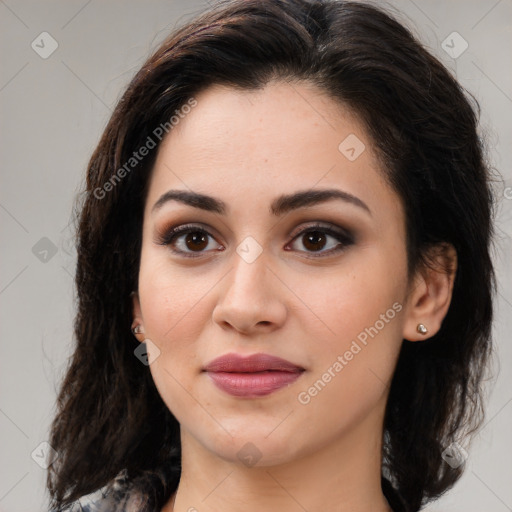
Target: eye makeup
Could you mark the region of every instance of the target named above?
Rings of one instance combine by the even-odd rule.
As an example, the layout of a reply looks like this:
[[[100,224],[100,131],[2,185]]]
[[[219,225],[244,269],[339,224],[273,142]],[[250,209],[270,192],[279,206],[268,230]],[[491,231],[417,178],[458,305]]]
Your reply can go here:
[[[331,256],[339,253],[355,243],[355,238],[349,230],[342,228],[331,223],[313,222],[296,230],[291,236],[291,241],[286,244],[283,250],[302,253],[309,258],[321,258]],[[187,258],[197,258],[202,257],[212,252],[221,252],[225,249],[205,227],[199,224],[187,223],[168,228],[157,234],[155,242],[159,245],[167,246],[173,254]],[[302,242],[306,250],[289,248],[298,242]],[[324,250],[327,245],[329,250]],[[214,248],[217,243],[218,248]],[[214,246],[208,249],[210,245]]]

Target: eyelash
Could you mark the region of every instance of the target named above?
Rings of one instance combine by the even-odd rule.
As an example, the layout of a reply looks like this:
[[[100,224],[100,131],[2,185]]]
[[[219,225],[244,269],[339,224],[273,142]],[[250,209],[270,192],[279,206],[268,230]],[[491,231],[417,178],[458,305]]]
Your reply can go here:
[[[340,252],[354,243],[354,239],[351,233],[339,231],[324,225],[319,224],[315,224],[307,227],[292,237],[292,242],[304,235],[311,232],[319,232],[323,234],[331,236],[340,242],[342,247],[332,248],[327,251],[318,252],[310,251],[304,251],[312,255],[306,257],[313,258],[320,258]],[[175,249],[172,244],[178,237],[191,233],[199,233],[204,235],[213,237],[210,233],[203,228],[199,226],[191,224],[187,224],[172,228],[159,237],[157,244],[162,245],[169,246],[170,250],[174,253],[184,257],[191,258],[201,257],[204,251],[190,252]]]

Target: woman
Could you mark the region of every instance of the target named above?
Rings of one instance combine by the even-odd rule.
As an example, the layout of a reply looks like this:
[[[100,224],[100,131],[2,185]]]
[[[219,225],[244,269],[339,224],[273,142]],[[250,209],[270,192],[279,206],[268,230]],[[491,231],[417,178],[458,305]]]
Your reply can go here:
[[[476,110],[449,72],[396,21],[375,7],[358,3],[308,0],[236,0],[220,4],[169,37],[135,76],[117,107],[89,164],[84,200],[79,206],[77,282],[76,349],[61,390],[50,443],[60,455],[49,468],[48,481],[53,510],[238,511],[416,511],[451,487],[463,473],[466,437],[478,427],[482,419],[481,384],[491,347],[490,334],[494,278],[490,255],[493,201],[477,128]],[[77,499],[90,493],[91,504],[80,506]]]

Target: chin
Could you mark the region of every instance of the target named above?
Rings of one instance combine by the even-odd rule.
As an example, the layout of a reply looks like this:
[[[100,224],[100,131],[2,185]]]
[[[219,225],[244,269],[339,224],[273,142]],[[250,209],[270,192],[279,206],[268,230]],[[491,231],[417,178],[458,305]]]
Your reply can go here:
[[[300,456],[305,447],[291,444],[294,440],[291,433],[284,428],[278,433],[275,426],[280,423],[275,421],[271,424],[266,422],[253,423],[247,423],[243,425],[239,422],[235,431],[224,425],[231,435],[221,428],[217,429],[214,436],[204,437],[204,432],[200,433],[198,441],[216,456],[228,462],[240,464],[247,467],[268,467],[286,463]]]

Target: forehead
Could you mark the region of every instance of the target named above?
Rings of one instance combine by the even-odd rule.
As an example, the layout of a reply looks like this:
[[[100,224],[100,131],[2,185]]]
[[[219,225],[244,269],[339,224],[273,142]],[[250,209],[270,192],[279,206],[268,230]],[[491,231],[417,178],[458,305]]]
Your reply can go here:
[[[382,207],[391,202],[396,204],[396,195],[383,178],[379,163],[363,125],[350,110],[309,84],[274,82],[259,90],[240,90],[223,86],[210,87],[195,97],[197,104],[175,124],[160,146],[151,178],[146,209],[150,208],[164,192],[170,189],[191,190],[221,198],[227,203],[250,208],[250,200],[271,200],[278,195],[296,190],[337,187],[357,196],[364,196],[366,202],[380,202]]]

